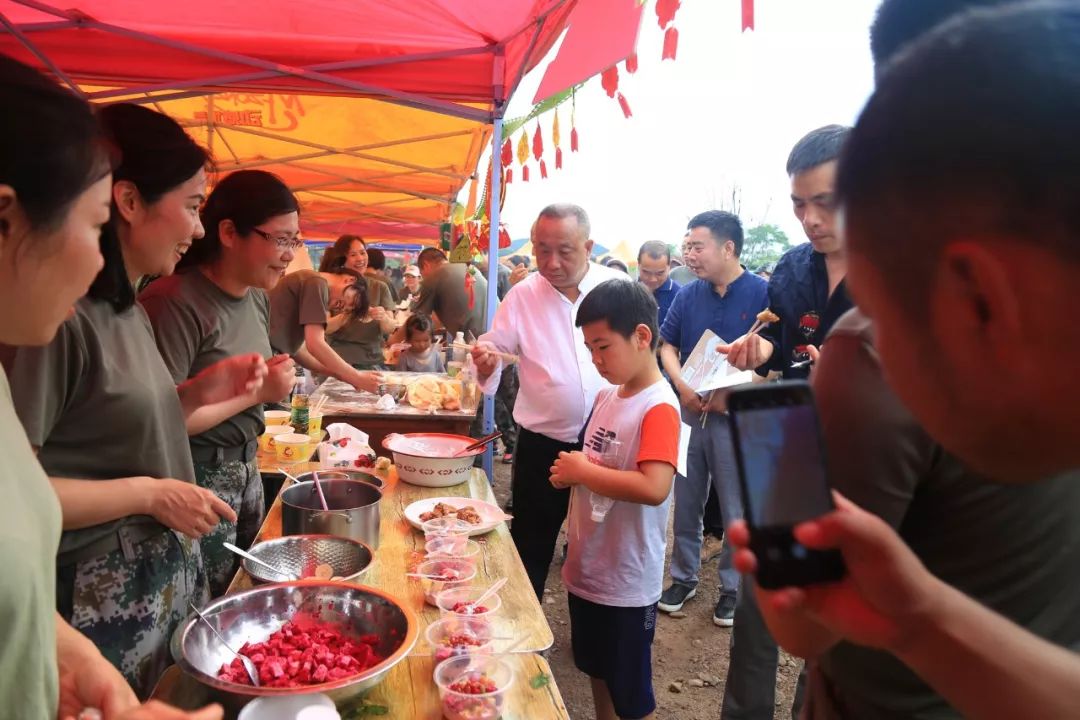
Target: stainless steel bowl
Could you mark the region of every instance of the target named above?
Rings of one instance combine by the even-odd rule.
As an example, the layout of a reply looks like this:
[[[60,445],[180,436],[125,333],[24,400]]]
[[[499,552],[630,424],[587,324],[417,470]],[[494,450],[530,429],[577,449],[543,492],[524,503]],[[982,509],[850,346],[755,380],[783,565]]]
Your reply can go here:
[[[369,567],[374,558],[373,550],[360,541],[344,537],[324,535],[294,535],[261,542],[250,548],[249,553],[273,566],[291,574],[288,578],[246,559],[241,562],[245,571],[259,583],[280,582],[288,580],[294,575],[303,579],[311,578],[316,567],[322,563],[332,566],[334,576],[339,576],[346,582],[354,581]]]
[[[418,636],[418,621],[414,612],[387,594],[374,588],[329,582],[303,581],[260,586],[251,590],[224,596],[201,610],[235,650],[247,642],[262,642],[289,620],[312,618],[342,627],[347,635],[355,637],[373,633],[380,638],[375,650],[387,659],[357,675],[328,683],[297,688],[270,688],[246,686],[218,679],[217,674],[222,665],[234,657],[193,614],[173,637],[172,652],[177,664],[188,674],[227,700],[245,699],[254,696],[279,696],[318,692],[326,694],[337,703],[346,702],[379,683],[391,668],[407,656],[415,644]]]

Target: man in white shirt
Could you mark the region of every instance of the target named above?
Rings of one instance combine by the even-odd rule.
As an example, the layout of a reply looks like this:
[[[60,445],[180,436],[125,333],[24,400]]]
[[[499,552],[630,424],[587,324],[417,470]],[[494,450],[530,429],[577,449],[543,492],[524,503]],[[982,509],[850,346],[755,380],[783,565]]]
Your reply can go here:
[[[575,318],[582,299],[597,285],[612,278],[630,279],[624,273],[589,262],[592,246],[588,216],[580,206],[556,203],[543,209],[533,227],[531,237],[539,272],[530,275],[513,287],[497,310],[491,330],[480,337],[473,353],[484,393],[493,393],[498,386],[503,364],[491,350],[520,355],[520,387],[513,414],[521,429],[513,462],[512,499],[515,515],[511,533],[537,596],[541,598],[561,525],[566,516],[570,491],[554,489],[549,482],[550,470],[559,452],[581,450],[580,436],[598,391],[609,384],[596,371]]]

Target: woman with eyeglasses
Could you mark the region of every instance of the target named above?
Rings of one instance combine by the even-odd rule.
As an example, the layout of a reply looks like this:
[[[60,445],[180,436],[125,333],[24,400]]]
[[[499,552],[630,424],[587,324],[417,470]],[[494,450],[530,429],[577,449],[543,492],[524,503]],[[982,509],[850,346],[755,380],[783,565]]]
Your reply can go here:
[[[269,340],[269,304],[267,292],[276,286],[302,243],[299,239],[299,202],[275,174],[253,170],[232,173],[216,185],[202,209],[201,220],[205,235],[194,240],[175,275],[155,281],[138,297],[153,325],[159,349],[175,382],[182,383],[225,357],[253,353],[267,359],[268,375],[260,389],[195,414],[188,422],[196,482],[225,500],[237,515],[237,523],[221,523],[200,542],[211,591],[215,597],[224,593],[239,564],[235,555],[222,546],[225,541],[247,548],[254,540],[264,516],[264,490],[256,459],[257,439],[265,429],[263,404],[286,399],[294,380],[294,364],[287,354],[273,355]]]
[[[332,376],[360,390],[375,392],[382,378],[377,373],[361,371],[353,367],[330,346],[326,335],[336,332],[352,319],[353,311],[365,289],[364,281],[357,272],[344,268],[331,272],[300,270],[287,274],[270,292],[270,343],[275,352],[291,355],[299,364],[316,374]]]
[[[142,275],[169,276],[193,239],[203,234],[197,211],[205,191],[207,154],[173,119],[138,105],[119,104],[100,109],[98,117],[106,137],[122,156],[111,177],[111,219],[103,226],[99,245],[104,264],[54,339],[45,346],[17,348],[9,371],[15,408],[61,503],[64,529],[56,562],[57,604],[60,614],[92,641],[144,699],[171,661],[168,641],[190,611],[187,605],[206,601],[207,588],[198,539],[223,521],[236,521],[232,508],[212,492],[196,485],[186,426],[207,409],[260,386],[267,370],[262,356],[253,355],[225,358],[178,385],[161,359],[147,315],[135,301],[133,286]],[[25,313],[25,304],[14,303],[8,307]]]

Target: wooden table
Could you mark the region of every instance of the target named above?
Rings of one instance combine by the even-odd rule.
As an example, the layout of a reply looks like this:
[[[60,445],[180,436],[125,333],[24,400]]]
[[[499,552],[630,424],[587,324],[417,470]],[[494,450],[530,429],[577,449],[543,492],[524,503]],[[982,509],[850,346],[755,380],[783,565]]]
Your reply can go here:
[[[423,549],[423,535],[409,526],[403,516],[404,508],[414,501],[428,497],[463,496],[495,502],[484,472],[475,469],[469,482],[448,488],[423,488],[399,482],[392,468],[388,476],[381,509],[380,543],[375,561],[362,578],[362,582],[388,592],[417,612],[420,638],[411,654],[390,671],[384,681],[365,696],[363,703],[387,707],[386,718],[432,720],[442,717],[438,691],[432,679],[434,660],[424,638],[425,627],[438,618],[438,611],[425,604],[419,583],[404,577],[408,567],[419,559]],[[505,576],[509,580],[500,592],[502,607],[494,620],[496,635],[525,639],[508,658],[515,668],[515,681],[503,720],[568,720],[569,716],[545,659],[535,653],[551,647],[553,637],[504,522],[491,532],[476,539],[482,547],[475,584],[481,587]],[[211,700],[206,688],[174,667],[164,675],[154,696],[189,710]],[[281,536],[281,497],[276,498],[258,535],[258,541]],[[231,583],[229,593],[250,589],[254,583],[242,568]],[[296,463],[287,468],[295,475],[319,468],[316,463]],[[276,472],[276,465],[266,465],[265,471]],[[348,708],[342,708],[343,716],[348,717]]]
[[[382,440],[391,433],[432,432],[468,435],[477,414],[458,411],[438,410],[434,412],[413,408],[405,402],[390,410],[382,410],[374,406],[378,398],[373,395],[357,391],[349,385],[330,377],[311,395],[310,401],[313,405],[325,395],[328,399],[323,411],[323,429],[334,423],[344,423],[354,426],[368,434],[371,447],[379,454],[383,451]],[[388,373],[405,377],[422,375],[418,373]]]

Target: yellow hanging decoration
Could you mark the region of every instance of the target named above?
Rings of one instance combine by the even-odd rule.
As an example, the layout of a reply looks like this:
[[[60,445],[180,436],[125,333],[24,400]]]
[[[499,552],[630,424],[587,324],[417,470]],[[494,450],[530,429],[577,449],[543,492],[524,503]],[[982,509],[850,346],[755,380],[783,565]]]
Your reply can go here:
[[[527,162],[530,152],[529,143],[527,137],[527,133],[523,130],[520,137],[516,151],[516,155],[519,163],[523,165]]]
[[[557,148],[560,144],[560,128],[558,110],[556,110],[554,114],[554,118],[552,130],[553,145]]]

